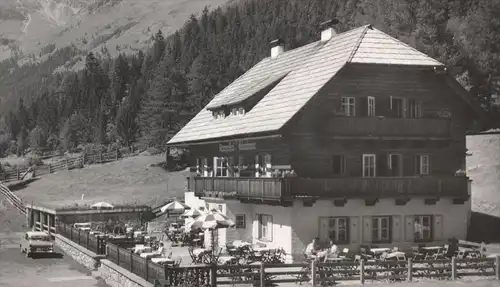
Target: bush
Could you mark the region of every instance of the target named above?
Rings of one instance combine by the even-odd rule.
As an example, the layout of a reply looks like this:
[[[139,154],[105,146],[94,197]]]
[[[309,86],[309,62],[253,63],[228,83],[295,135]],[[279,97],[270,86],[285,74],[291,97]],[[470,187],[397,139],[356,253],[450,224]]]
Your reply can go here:
[[[33,156],[35,157],[30,157],[28,162],[29,166],[42,166],[44,164],[42,158],[38,156]]]

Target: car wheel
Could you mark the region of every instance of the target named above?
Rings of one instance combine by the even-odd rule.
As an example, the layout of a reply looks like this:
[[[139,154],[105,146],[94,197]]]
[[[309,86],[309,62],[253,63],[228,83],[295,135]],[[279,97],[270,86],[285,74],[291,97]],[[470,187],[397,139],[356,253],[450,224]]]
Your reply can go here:
[[[30,252],[26,251],[26,257],[29,258],[31,256]]]

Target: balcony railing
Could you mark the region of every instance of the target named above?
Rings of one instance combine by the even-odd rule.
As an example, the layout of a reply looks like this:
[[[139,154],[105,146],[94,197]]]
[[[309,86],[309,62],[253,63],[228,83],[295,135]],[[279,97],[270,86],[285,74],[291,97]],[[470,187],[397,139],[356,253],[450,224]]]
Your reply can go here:
[[[343,197],[348,198],[421,196],[447,196],[464,197],[468,196],[467,187],[467,177],[462,176],[450,177],[404,177],[352,178],[302,178],[298,177],[282,178],[227,178],[205,177],[194,177],[188,178],[188,189],[195,192],[196,196],[229,199],[275,201],[289,201],[296,197],[333,198]]]
[[[419,119],[405,118],[366,117],[334,117],[325,127],[329,133],[339,136],[362,136],[389,137],[393,136],[398,137],[450,137],[450,119],[442,118],[423,118]]]

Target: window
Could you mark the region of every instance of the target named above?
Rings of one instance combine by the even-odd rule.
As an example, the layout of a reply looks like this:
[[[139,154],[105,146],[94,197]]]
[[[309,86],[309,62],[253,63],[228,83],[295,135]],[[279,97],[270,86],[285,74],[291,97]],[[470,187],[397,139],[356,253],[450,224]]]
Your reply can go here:
[[[346,173],[346,159],[344,155],[333,155],[332,160],[333,175],[342,175]]]
[[[262,154],[260,155],[256,155],[255,160],[256,173],[256,177],[271,177],[272,170],[271,155],[267,154]]]
[[[328,231],[329,239],[333,239],[335,243],[347,243],[349,242],[348,237],[348,218],[329,218]]]
[[[345,116],[355,116],[355,98],[353,97],[342,97],[341,101],[342,107],[342,111],[343,111]]]
[[[268,241],[272,241],[272,215],[258,214],[258,226],[259,224],[258,231],[258,239],[261,240]]]
[[[222,213],[223,213],[223,205],[222,204],[218,204],[217,207],[218,211]]]
[[[215,177],[227,177],[228,175],[228,158],[226,157],[215,157],[214,160]]]
[[[432,216],[430,215],[424,215],[422,216],[415,216],[414,219],[414,241],[432,241]]]
[[[390,107],[391,113],[393,117],[402,118],[404,117],[404,100],[403,98],[399,98],[391,97],[390,102]]]
[[[408,102],[408,117],[411,118],[421,118],[421,103],[419,100],[411,99]]]
[[[390,240],[390,218],[389,216],[385,216],[383,217],[372,217],[372,242],[389,242]]]
[[[370,96],[368,98],[368,111],[367,115],[370,116],[375,116],[376,114],[375,98]]]
[[[417,157],[417,170],[418,174],[423,175],[428,175],[429,173],[429,166],[430,164],[429,159],[429,155],[420,155],[418,156]]]
[[[245,109],[243,107],[235,108],[237,107],[231,109],[231,114],[234,115],[244,115],[245,113]]]
[[[363,177],[375,177],[376,175],[376,155],[374,154],[363,154]]]
[[[221,119],[225,118],[225,112],[222,110],[218,110],[220,111],[214,111],[213,114],[214,118],[217,119]]]
[[[388,159],[388,164],[391,176],[402,176],[402,169],[403,171],[402,164],[403,164],[402,155],[400,154],[389,154]]]
[[[198,176],[208,176],[208,163],[207,158],[197,158],[197,171],[196,171]]]
[[[235,217],[235,228],[242,228],[244,229],[246,225],[245,218],[245,214],[237,214]]]

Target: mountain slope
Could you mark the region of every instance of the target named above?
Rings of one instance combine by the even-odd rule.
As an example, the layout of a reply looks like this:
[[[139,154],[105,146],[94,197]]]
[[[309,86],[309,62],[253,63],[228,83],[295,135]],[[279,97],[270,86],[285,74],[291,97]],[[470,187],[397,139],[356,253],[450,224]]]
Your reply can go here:
[[[81,49],[89,51],[103,51],[104,46],[113,57],[118,51],[125,52],[135,51],[144,47],[157,30],[161,29],[165,34],[169,34],[182,27],[191,14],[198,13],[206,6],[214,8],[229,1],[226,0],[79,0],[0,0],[0,60],[13,56],[24,57],[31,54],[38,56],[50,52],[56,48],[64,47],[72,44]]]

